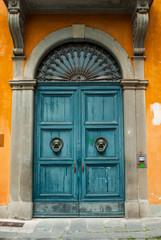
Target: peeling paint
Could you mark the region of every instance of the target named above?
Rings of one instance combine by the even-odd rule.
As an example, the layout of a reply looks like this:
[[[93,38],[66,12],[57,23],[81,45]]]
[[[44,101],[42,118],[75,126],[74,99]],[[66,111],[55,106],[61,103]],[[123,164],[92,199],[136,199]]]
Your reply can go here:
[[[154,126],[159,125],[161,124],[161,104],[159,103],[155,103],[151,105],[150,106],[152,113],[153,111],[154,117],[152,121],[153,125],[156,125]]]
[[[159,199],[160,200],[161,200],[161,196],[160,195],[156,195],[153,193],[151,193],[152,196]]]

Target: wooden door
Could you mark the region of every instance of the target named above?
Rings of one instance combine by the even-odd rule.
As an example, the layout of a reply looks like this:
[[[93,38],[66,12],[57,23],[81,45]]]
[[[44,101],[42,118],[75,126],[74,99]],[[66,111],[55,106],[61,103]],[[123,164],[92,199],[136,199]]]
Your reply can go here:
[[[40,83],[36,91],[35,108],[35,138],[34,145],[35,149],[34,156],[34,216],[123,216],[124,212],[124,172],[123,149],[123,127],[122,92],[120,86],[107,83],[100,84],[80,83],[59,86],[55,83]],[[62,139],[63,145],[62,149],[58,152],[54,152],[51,146],[51,140],[56,138]],[[106,149],[101,149],[102,145],[100,144],[100,148],[95,144],[98,139],[103,139],[106,143]]]

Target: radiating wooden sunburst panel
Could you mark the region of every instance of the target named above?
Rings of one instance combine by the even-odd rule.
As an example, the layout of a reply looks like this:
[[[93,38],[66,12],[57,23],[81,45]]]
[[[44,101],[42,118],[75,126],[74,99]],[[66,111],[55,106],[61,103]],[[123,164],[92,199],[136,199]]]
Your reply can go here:
[[[94,81],[109,80],[114,81],[118,80],[122,78],[120,67],[112,55],[107,51],[101,47],[94,44],[88,43],[69,43],[60,46],[56,48],[47,54],[42,61],[37,69],[37,73],[36,78],[41,81]]]

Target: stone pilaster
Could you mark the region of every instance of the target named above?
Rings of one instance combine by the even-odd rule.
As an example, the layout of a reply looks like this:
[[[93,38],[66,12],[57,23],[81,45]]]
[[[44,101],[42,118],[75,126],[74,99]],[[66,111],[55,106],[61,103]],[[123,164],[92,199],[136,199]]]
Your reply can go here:
[[[11,79],[10,84],[12,88],[12,122],[11,145],[11,150],[10,183],[10,202],[8,206],[9,218],[27,219],[32,219],[32,175],[33,147],[33,132],[34,110],[34,89],[36,85],[36,80],[21,80],[17,81]]]
[[[137,168],[137,154],[141,153],[146,154],[147,153],[146,146],[146,125],[145,102],[145,92],[146,86],[149,82],[146,80],[141,80],[136,79],[132,80],[122,80],[121,84],[123,88],[124,108],[124,128],[125,150],[125,199],[126,197],[125,206],[125,213],[127,218],[131,218],[146,217],[149,215],[148,190],[147,168]]]

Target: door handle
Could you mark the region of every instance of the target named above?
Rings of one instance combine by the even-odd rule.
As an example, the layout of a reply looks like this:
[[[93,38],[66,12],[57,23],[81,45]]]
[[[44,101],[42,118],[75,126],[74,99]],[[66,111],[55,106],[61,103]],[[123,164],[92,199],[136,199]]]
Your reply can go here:
[[[82,163],[82,173],[84,173],[84,163]]]
[[[74,173],[76,173],[76,164],[74,164]]]

